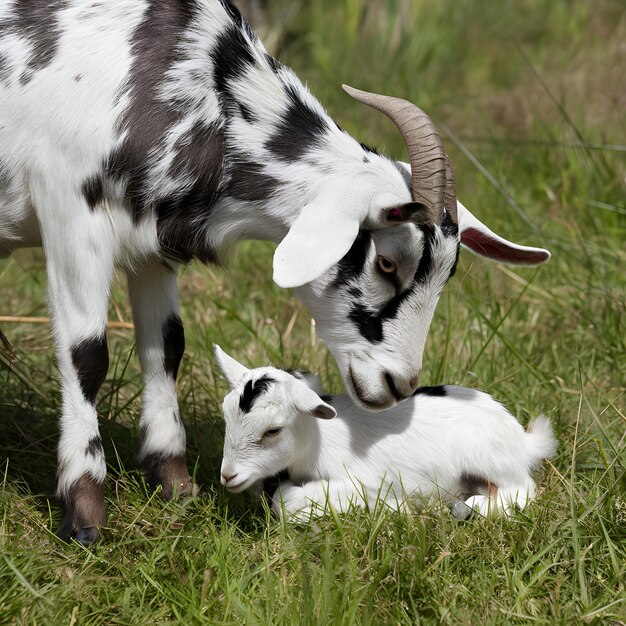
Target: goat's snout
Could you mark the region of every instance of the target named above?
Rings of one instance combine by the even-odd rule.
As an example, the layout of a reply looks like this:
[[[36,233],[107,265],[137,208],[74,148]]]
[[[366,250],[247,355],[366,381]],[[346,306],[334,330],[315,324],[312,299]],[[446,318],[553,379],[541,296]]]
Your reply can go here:
[[[222,471],[221,476],[221,482],[223,486],[227,486],[227,484],[235,479],[238,475],[238,473],[234,471],[230,470],[226,471]]]
[[[404,377],[393,374],[388,371],[384,373],[384,379],[388,389],[395,400],[399,402],[411,396],[415,390],[417,386],[419,374],[417,374],[408,379]]]

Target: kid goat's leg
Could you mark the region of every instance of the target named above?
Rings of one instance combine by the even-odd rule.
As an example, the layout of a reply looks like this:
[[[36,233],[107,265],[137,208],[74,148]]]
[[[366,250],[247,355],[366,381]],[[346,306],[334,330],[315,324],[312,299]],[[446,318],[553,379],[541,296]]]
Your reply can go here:
[[[58,453],[58,476],[57,493],[64,510],[64,516],[58,534],[66,541],[73,537],[81,544],[88,545],[99,539],[99,527],[106,525],[103,482],[107,471],[97,422],[96,396],[108,370],[108,352],[106,335],[107,311],[113,268],[113,241],[107,216],[92,211],[82,197],[52,185],[48,187],[33,188],[33,198],[37,207],[47,263],[49,302],[61,381],[62,404]]]
[[[193,487],[185,461],[186,440],[184,427],[180,418],[175,386],[179,364],[184,352],[184,333],[179,311],[177,278],[174,270],[159,263],[155,263],[134,274],[128,274],[129,289],[136,329],[137,345],[144,384],[144,390],[140,426],[141,436],[138,459],[150,485],[155,488],[161,485],[163,498],[192,493]]]

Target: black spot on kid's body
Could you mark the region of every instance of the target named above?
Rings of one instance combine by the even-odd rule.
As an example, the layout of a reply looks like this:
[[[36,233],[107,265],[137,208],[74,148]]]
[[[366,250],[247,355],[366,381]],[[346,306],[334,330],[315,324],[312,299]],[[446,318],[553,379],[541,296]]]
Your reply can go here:
[[[299,161],[306,152],[318,145],[324,135],[329,129],[328,123],[324,118],[305,103],[295,89],[289,85],[284,86],[289,105],[276,131],[266,144],[267,149],[278,158],[290,163]]]
[[[256,399],[267,390],[270,384],[277,382],[266,374],[258,379],[247,381],[239,401],[239,407],[241,411],[245,413],[250,411]]]
[[[164,368],[167,374],[176,381],[179,365],[184,353],[185,345],[184,330],[182,322],[178,315],[173,314],[165,322],[163,328],[164,356]]]
[[[95,405],[97,393],[105,379],[108,370],[109,360],[107,340],[105,334],[104,336],[87,339],[75,345],[71,350],[72,363],[76,371],[82,392],[86,400]]]

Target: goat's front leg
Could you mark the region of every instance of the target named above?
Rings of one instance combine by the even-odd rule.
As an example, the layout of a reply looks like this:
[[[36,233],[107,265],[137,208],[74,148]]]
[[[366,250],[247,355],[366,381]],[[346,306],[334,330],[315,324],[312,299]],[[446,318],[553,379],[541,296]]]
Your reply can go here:
[[[167,499],[180,495],[190,494],[194,490],[185,461],[186,435],[180,416],[175,385],[179,364],[184,352],[184,330],[179,314],[178,286],[175,270],[158,262],[128,276],[129,289],[136,331],[137,347],[142,370],[144,388],[140,426],[141,435],[138,459],[140,467],[144,470],[149,484],[154,488],[161,486],[161,495]]]
[[[107,524],[103,485],[106,473],[104,454],[98,427],[96,395],[107,374],[109,360],[106,335],[107,311],[113,271],[113,243],[107,216],[91,212],[86,202],[73,194],[62,196],[57,185],[32,191],[36,206],[46,208],[38,212],[47,264],[49,303],[61,381],[62,402],[58,454],[58,472],[57,493],[65,513],[58,533],[65,541],[74,538],[83,545],[91,544],[99,538],[99,528]]]
[[[277,516],[282,517],[283,513],[289,521],[308,522],[314,517],[318,517],[328,513],[330,507],[342,513],[347,511],[351,505],[363,505],[366,501],[363,494],[359,492],[350,481],[336,480],[320,480],[307,482],[300,486],[288,481],[281,482],[273,497],[272,509]]]

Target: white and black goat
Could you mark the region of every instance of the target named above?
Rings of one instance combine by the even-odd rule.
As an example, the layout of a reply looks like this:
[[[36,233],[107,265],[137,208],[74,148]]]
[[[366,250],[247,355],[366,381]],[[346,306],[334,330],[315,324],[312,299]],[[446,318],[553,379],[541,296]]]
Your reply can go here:
[[[406,102],[347,89],[352,96],[390,115],[405,135],[412,165],[395,162],[368,149],[341,130],[291,71],[272,58],[228,0],[117,0],[113,2],[0,0],[0,257],[19,247],[43,245],[47,261],[49,301],[62,384],[58,493],[66,511],[59,534],[90,544],[106,520],[103,486],[106,469],[97,420],[96,395],[108,371],[107,306],[115,266],[126,271],[144,384],[139,462],[166,497],[192,489],[185,461],[185,433],[179,414],[174,381],[185,346],[179,311],[176,266],[187,261],[220,262],[228,248],[245,237],[280,242],[274,257],[274,280],[282,287],[295,287],[317,322],[317,328],[337,360],[351,395],[372,410],[384,408],[409,395],[416,388],[426,334],[441,291],[456,266],[459,242],[488,257],[514,263],[540,264],[550,256],[546,250],[518,246],[497,237],[455,199],[452,174],[440,141],[427,115]]]
[[[530,472],[555,452],[556,444],[548,419],[539,417],[533,421],[527,432],[505,408],[485,393],[457,386],[419,387],[410,398],[379,415],[365,411],[354,403],[348,395],[320,396],[303,377],[272,367],[248,369],[216,346],[217,363],[232,389],[222,404],[226,428],[220,481],[230,491],[241,492],[281,472],[287,475],[274,495],[272,507],[277,514],[304,520],[328,510],[328,505],[343,512],[353,505],[375,507],[380,502],[397,509],[436,497],[449,504],[456,517],[466,518],[473,509],[482,514],[511,511],[516,507],[523,508],[535,495],[535,484]]]

